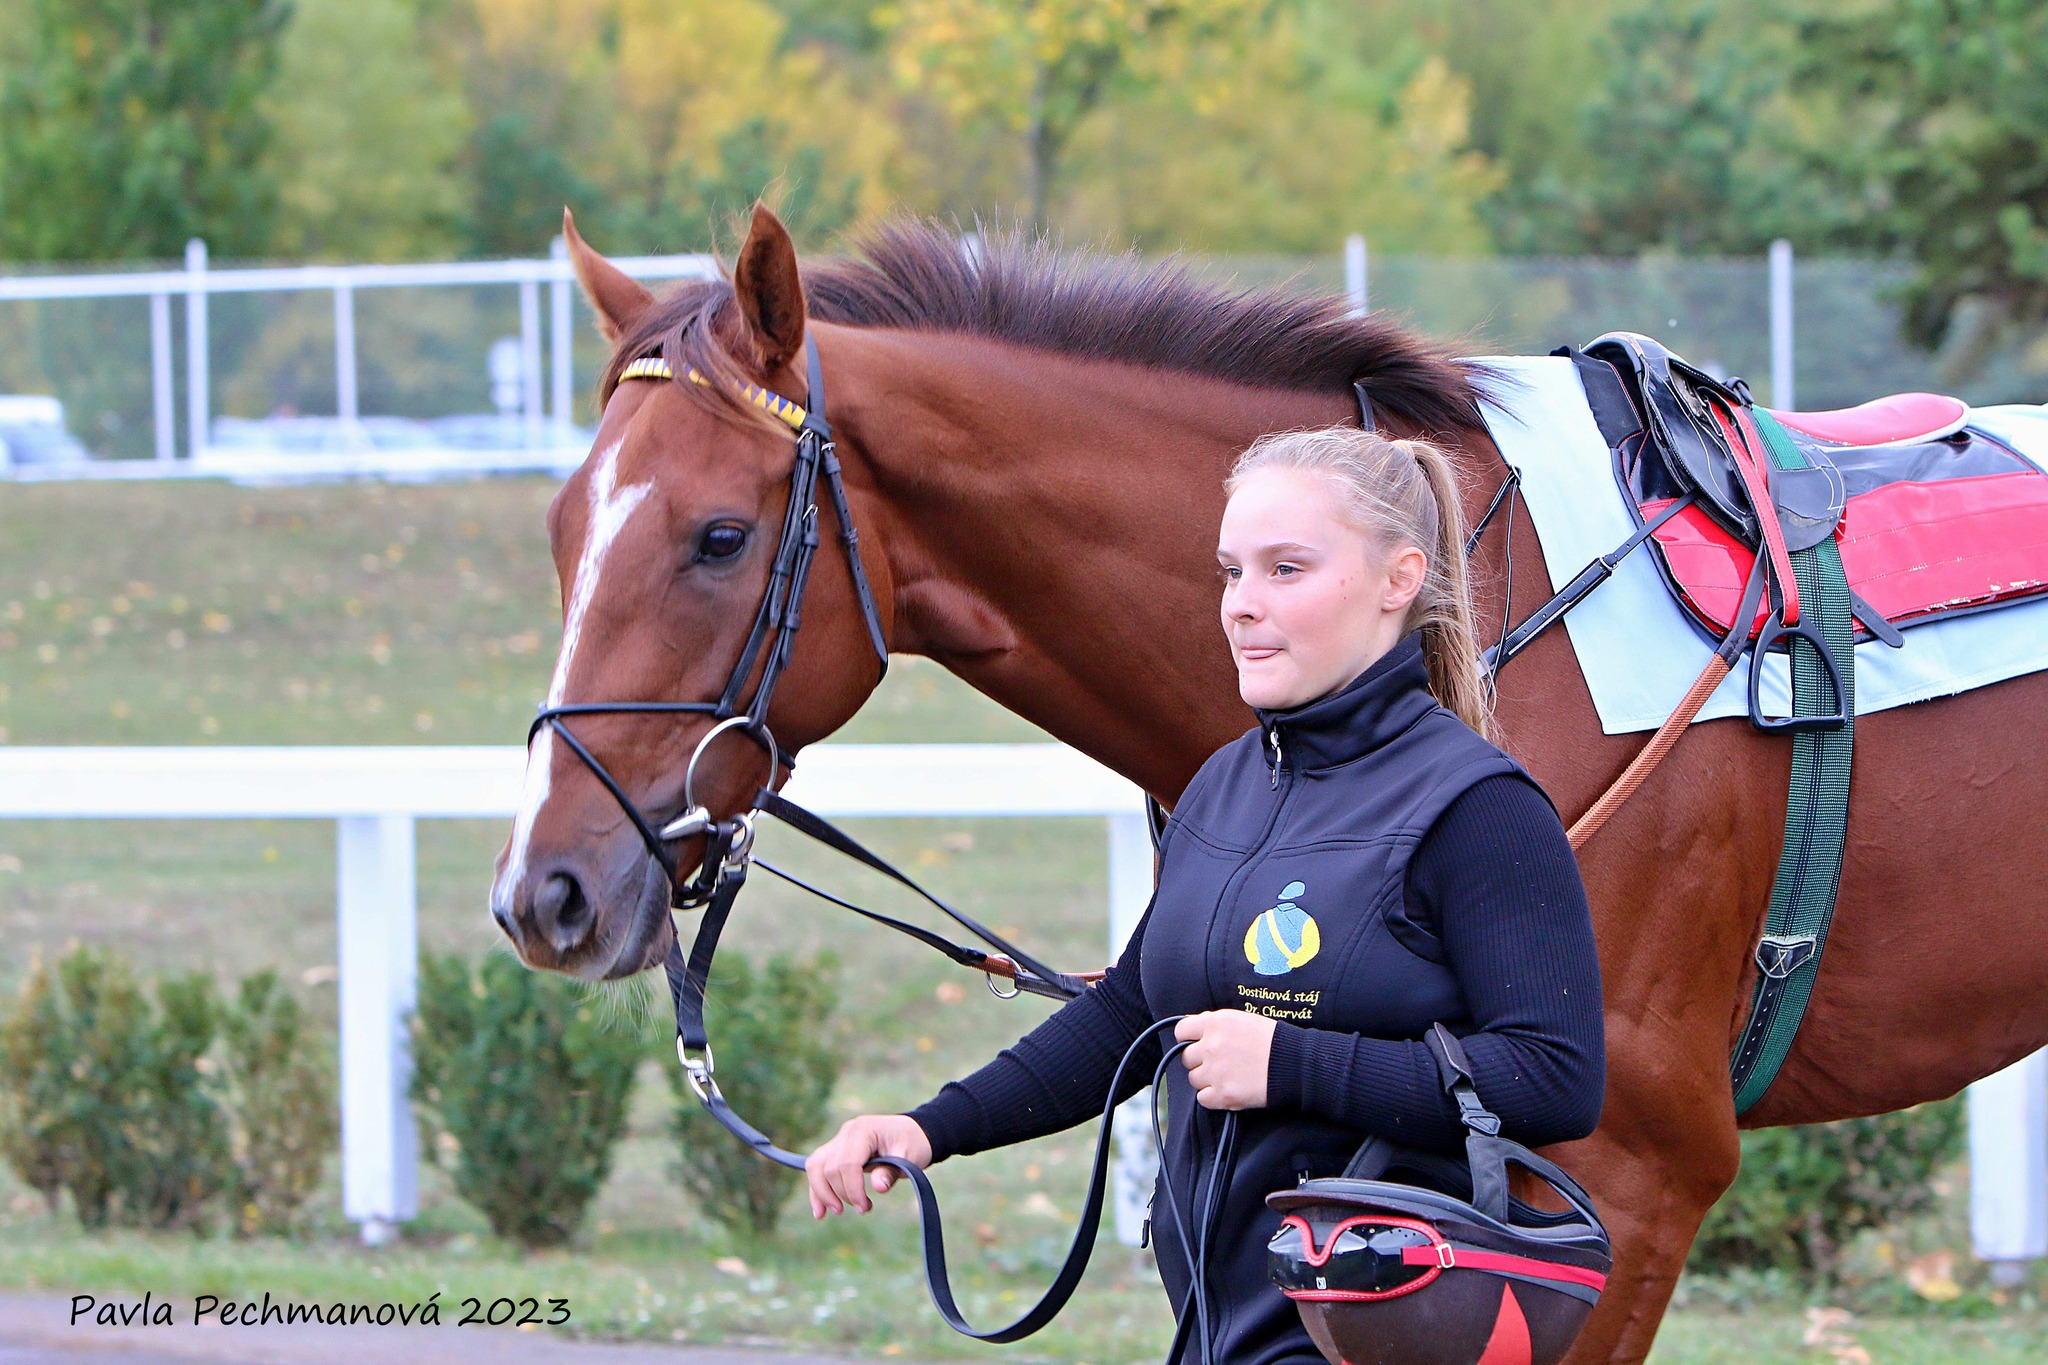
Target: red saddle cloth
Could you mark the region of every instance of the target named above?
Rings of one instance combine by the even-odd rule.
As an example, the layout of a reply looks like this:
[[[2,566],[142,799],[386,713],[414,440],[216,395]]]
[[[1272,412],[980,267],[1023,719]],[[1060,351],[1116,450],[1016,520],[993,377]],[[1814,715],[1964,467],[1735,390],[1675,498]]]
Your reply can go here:
[[[1843,472],[1849,495],[1835,535],[1849,586],[1874,611],[1899,627],[2048,591],[2048,474],[1981,431],[1959,425],[1941,439],[1866,448],[1808,441]],[[1695,504],[1678,513],[1654,533],[1661,558],[1682,602],[1717,635],[1731,629],[1755,556]],[[1645,519],[1670,505],[1670,498],[1642,502]],[[1761,627],[1768,611],[1760,605],[1751,631]]]

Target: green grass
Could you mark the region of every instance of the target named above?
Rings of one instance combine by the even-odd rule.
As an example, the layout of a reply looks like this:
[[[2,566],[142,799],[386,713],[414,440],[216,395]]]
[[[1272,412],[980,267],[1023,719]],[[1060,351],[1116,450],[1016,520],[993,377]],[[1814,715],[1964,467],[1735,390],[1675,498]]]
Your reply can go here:
[[[545,687],[558,631],[557,589],[541,523],[551,484],[509,480],[428,486],[355,485],[257,491],[207,484],[117,487],[0,485],[0,741],[18,744],[516,743]],[[698,1215],[666,1172],[668,1087],[650,1062],[614,1172],[573,1250],[537,1257],[497,1244],[435,1171],[426,1172],[422,1216],[401,1246],[371,1253],[355,1246],[330,1184],[301,1240],[249,1242],[123,1233],[88,1237],[0,1172],[0,1284],[58,1292],[261,1293],[331,1301],[517,1294],[570,1297],[576,1330],[611,1336],[793,1342],[928,1358],[994,1354],[947,1332],[923,1300],[907,1193],[890,1196],[878,1217],[813,1225],[796,1205],[775,1243],[739,1245]],[[153,972],[203,966],[225,978],[274,965],[331,1028],[334,996],[334,828],[324,821],[16,822],[0,823],[0,1000],[34,960],[83,941],[116,947]],[[726,939],[748,954],[830,943],[842,957],[847,1014],[860,1028],[836,1114],[909,1106],[979,1063],[1044,1015],[1042,1001],[1000,1002],[937,957],[757,877]],[[856,831],[960,904],[1060,963],[1093,965],[1103,956],[1105,852],[1097,820],[863,821]],[[1077,1132],[946,1165],[937,1172],[969,1313],[983,1323],[1016,1313],[1049,1278],[1079,1204],[1088,1137]],[[1867,1314],[1845,1330],[1878,1362],[2032,1362],[2048,1356],[2048,1324],[2030,1293],[1998,1306],[1976,1290],[1950,1306],[1924,1304],[1876,1269]],[[1150,1263],[1106,1241],[1076,1303],[1053,1328],[1003,1356],[1106,1363],[1158,1359],[1171,1321]],[[1657,1365],[1830,1361],[1834,1352],[1802,1344],[1804,1300],[1781,1284],[1740,1295],[1694,1280],[1661,1335]],[[440,821],[420,825],[420,927],[424,946],[477,953],[503,950],[483,906],[503,822]],[[903,660],[841,739],[1023,741],[1043,736],[928,664]],[[882,908],[910,907],[880,879],[769,829],[768,856]],[[620,1025],[660,1030],[660,1001],[641,988],[617,991]],[[1936,1240],[1958,1246],[1954,1200]]]
[[[546,688],[559,634],[558,588],[542,522],[553,483],[521,479],[419,486],[367,484],[251,491],[207,483],[147,485],[0,485],[0,741],[21,744],[488,744],[517,743]],[[862,741],[1019,741],[1045,737],[931,665],[905,661],[841,738]]]

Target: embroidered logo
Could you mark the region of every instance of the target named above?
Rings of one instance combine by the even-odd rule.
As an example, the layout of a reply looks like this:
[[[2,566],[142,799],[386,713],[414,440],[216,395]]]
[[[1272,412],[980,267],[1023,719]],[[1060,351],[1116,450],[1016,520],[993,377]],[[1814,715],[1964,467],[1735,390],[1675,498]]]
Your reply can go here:
[[[1320,947],[1320,931],[1314,918],[1293,902],[1306,894],[1305,882],[1291,881],[1280,891],[1280,903],[1260,914],[1249,927],[1244,942],[1245,956],[1260,976],[1279,976],[1303,965],[1315,957]]]

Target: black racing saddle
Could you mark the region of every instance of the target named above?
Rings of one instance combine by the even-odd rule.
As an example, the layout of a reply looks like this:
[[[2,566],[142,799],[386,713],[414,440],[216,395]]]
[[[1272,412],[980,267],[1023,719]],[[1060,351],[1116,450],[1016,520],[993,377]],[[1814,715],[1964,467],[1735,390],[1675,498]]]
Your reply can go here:
[[[1675,595],[1712,636],[1732,627],[1749,565],[1776,540],[1790,553],[1838,536],[1857,619],[1865,631],[1895,645],[1901,643],[1893,622],[1915,623],[2042,590],[2048,580],[2048,475],[2000,441],[1969,425],[1968,405],[1940,394],[1899,394],[1840,411],[1773,413],[1810,467],[1790,471],[1758,456],[1747,391],[1739,380],[1723,383],[1640,333],[1613,332],[1566,354],[1573,359],[1625,492],[1641,523],[1688,495],[1695,505],[1656,530],[1657,561]],[[1766,503],[1776,535],[1765,536],[1758,503]]]

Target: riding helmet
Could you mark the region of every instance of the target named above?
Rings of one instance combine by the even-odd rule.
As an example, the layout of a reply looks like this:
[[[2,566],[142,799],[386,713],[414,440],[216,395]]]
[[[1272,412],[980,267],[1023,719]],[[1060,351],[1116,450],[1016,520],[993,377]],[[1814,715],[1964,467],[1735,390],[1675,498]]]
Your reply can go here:
[[[1286,1216],[1269,1245],[1269,1274],[1298,1309],[1308,1332],[1332,1365],[1554,1365],[1568,1351],[1597,1300],[1612,1265],[1611,1244],[1587,1193],[1556,1165],[1500,1135],[1498,1118],[1481,1105],[1462,1046],[1441,1024],[1426,1039],[1467,1129],[1466,1162],[1406,1149],[1376,1138],[1367,1141],[1340,1177],[1312,1179],[1268,1196],[1266,1203]],[[1509,1195],[1509,1165],[1519,1166],[1550,1186],[1569,1207],[1564,1212],[1545,1212]]]

